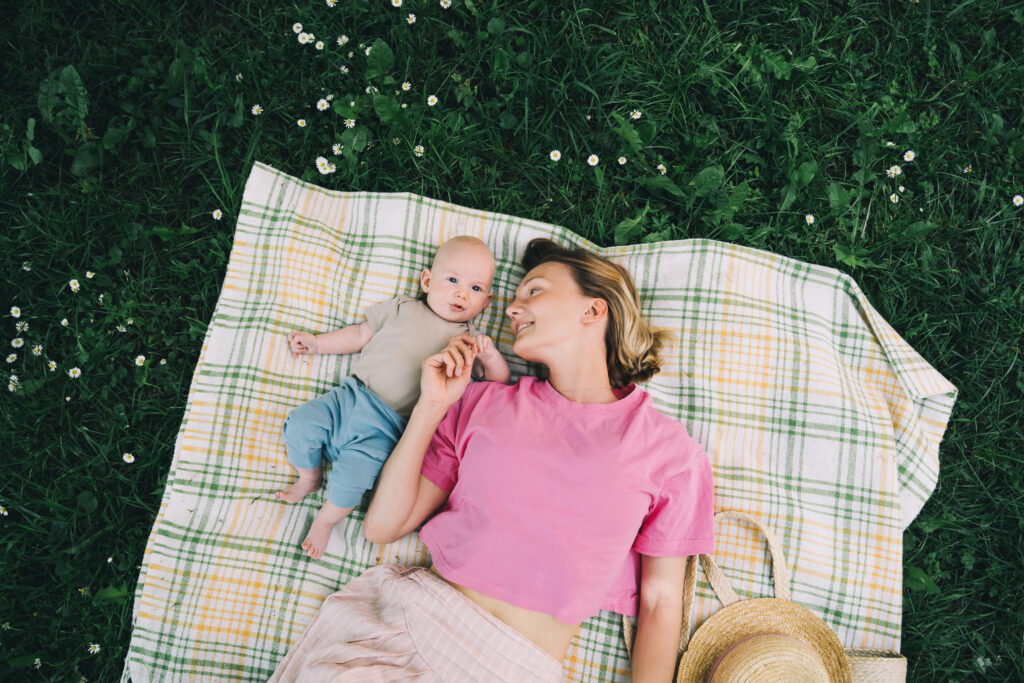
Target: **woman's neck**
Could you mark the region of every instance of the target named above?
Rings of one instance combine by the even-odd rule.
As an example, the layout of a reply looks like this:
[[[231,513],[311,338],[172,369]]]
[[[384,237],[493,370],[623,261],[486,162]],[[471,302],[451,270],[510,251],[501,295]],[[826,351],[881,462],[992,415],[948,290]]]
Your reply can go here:
[[[587,358],[588,354],[583,354],[564,363],[548,365],[549,383],[559,394],[572,401],[579,403],[611,403],[617,400],[610,383],[605,359]]]

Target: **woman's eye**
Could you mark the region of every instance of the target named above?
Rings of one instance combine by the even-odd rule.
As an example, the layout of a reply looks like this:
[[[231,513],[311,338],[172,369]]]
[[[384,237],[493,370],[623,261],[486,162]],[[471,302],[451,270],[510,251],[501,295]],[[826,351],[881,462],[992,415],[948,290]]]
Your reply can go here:
[[[528,292],[531,296],[532,295],[536,292],[539,291],[539,288],[533,287],[535,288],[530,288]]]

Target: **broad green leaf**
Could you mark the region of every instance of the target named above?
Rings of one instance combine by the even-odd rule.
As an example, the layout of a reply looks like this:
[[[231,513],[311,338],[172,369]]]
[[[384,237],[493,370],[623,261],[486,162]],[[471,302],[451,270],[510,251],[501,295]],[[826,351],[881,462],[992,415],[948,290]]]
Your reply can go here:
[[[617,245],[628,244],[635,235],[642,231],[642,224],[650,208],[647,204],[636,216],[622,220],[614,229],[614,238]]]
[[[647,122],[637,127],[637,132],[643,145],[646,146],[650,145],[654,141],[656,134],[656,125],[652,122]]]
[[[93,600],[97,603],[103,603],[112,602],[122,604],[127,601],[128,592],[124,586],[119,587],[111,586],[107,586],[96,593]]]
[[[369,141],[370,137],[368,128],[364,126],[360,126],[354,129],[354,134],[352,144],[352,148],[357,152],[363,151],[366,147]]]
[[[724,171],[722,165],[716,165],[702,170],[692,179],[690,183],[695,189],[696,196],[704,196],[720,187],[724,179]]]
[[[99,504],[96,496],[91,490],[83,490],[78,495],[76,499],[79,508],[87,514],[94,512],[98,507]]]
[[[618,113],[612,113],[613,119],[617,122],[618,126],[616,130],[618,134],[634,153],[639,152],[643,145],[640,136],[635,128]]]
[[[72,162],[70,170],[72,174],[81,177],[89,175],[97,169],[100,163],[98,147],[95,142],[87,142],[79,148]]]
[[[795,201],[796,197],[796,189],[793,183],[789,183],[783,191],[783,196],[779,211],[783,212],[789,209]]]
[[[801,164],[796,173],[794,180],[798,188],[802,188],[806,186],[810,183],[817,171],[817,162],[813,161],[808,161]]]
[[[394,67],[395,61],[394,55],[390,47],[383,40],[378,38],[373,44],[369,55],[367,58],[367,67],[365,72],[366,78],[371,79],[383,77]]]
[[[373,105],[376,112],[382,123],[389,126],[398,122],[402,111],[400,104],[395,98],[388,96],[378,95],[373,98]]]
[[[782,80],[789,80],[791,73],[791,68],[788,62],[781,56],[766,48],[763,54],[764,62],[767,68],[775,78]]]
[[[666,176],[658,175],[647,179],[644,182],[645,185],[653,189],[659,189],[668,192],[673,195],[680,198],[686,198],[686,194],[682,189]]]
[[[507,130],[515,128],[519,124],[519,119],[511,112],[506,110],[502,112],[499,118],[499,124],[501,128]]]
[[[870,268],[879,266],[869,259],[870,254],[864,249],[860,247],[849,248],[843,245],[838,244],[834,246],[837,261],[844,263],[854,268],[861,267]]]
[[[912,224],[905,228],[904,233],[907,236],[917,238],[921,238],[926,236],[939,227],[938,225],[929,221],[920,221]]]
[[[487,28],[487,32],[492,36],[498,36],[504,32],[506,27],[503,19],[495,17],[488,21]]]
[[[78,124],[84,121],[88,112],[87,92],[81,78],[73,66],[69,65],[62,70],[60,76],[60,85],[68,105],[74,112],[74,119]]]
[[[904,575],[904,582],[908,589],[915,591],[923,591],[928,595],[938,594],[941,592],[939,588],[927,573],[918,567],[914,566],[910,566],[905,568]]]
[[[738,223],[728,223],[720,227],[720,235],[724,238],[730,240],[735,240],[742,236],[750,228]]]
[[[843,188],[838,182],[832,182],[828,189],[828,193],[830,208],[835,211],[840,212],[848,208],[850,201],[851,193]]]

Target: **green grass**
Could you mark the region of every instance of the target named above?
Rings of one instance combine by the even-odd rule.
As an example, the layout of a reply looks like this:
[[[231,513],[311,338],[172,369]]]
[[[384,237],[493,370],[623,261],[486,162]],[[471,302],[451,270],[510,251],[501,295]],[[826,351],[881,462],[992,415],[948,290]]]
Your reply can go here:
[[[464,205],[560,224],[600,244],[700,237],[729,240],[853,273],[876,307],[918,351],[962,390],[942,450],[939,488],[905,536],[904,649],[913,681],[1024,680],[1024,443],[1019,434],[1024,402],[1024,210],[1010,201],[1024,192],[1023,5],[997,2],[599,2],[581,3],[456,1],[451,9],[415,0],[396,10],[386,0],[287,3],[103,3],[102,14],[81,3],[22,0],[7,11],[0,99],[0,263],[4,341],[22,337],[14,362],[0,364],[0,379],[19,378],[15,392],[2,392],[1,560],[0,677],[12,680],[112,680],[119,676],[130,633],[131,595],[167,473],[193,367],[221,284],[245,178],[255,159],[334,189],[414,192]],[[394,56],[368,81],[372,63],[360,48],[381,39]],[[291,27],[298,20],[328,46],[299,45]],[[314,104],[329,93],[343,111],[318,111]],[[337,164],[332,175],[317,172],[318,155]],[[342,115],[354,115],[358,126],[346,134]],[[891,180],[884,171],[897,163],[903,174]],[[346,155],[333,156],[331,145],[344,141]],[[363,91],[372,81],[381,91],[375,99]]]

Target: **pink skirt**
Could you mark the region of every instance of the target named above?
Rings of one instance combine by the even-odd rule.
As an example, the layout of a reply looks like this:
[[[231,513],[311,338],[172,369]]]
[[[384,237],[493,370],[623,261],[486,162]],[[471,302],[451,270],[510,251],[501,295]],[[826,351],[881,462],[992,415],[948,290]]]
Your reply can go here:
[[[491,615],[429,569],[420,567],[379,566],[371,569],[326,599],[317,615],[274,672],[270,682],[410,681],[456,683],[508,681],[549,683],[561,680],[562,664],[522,634]]]

